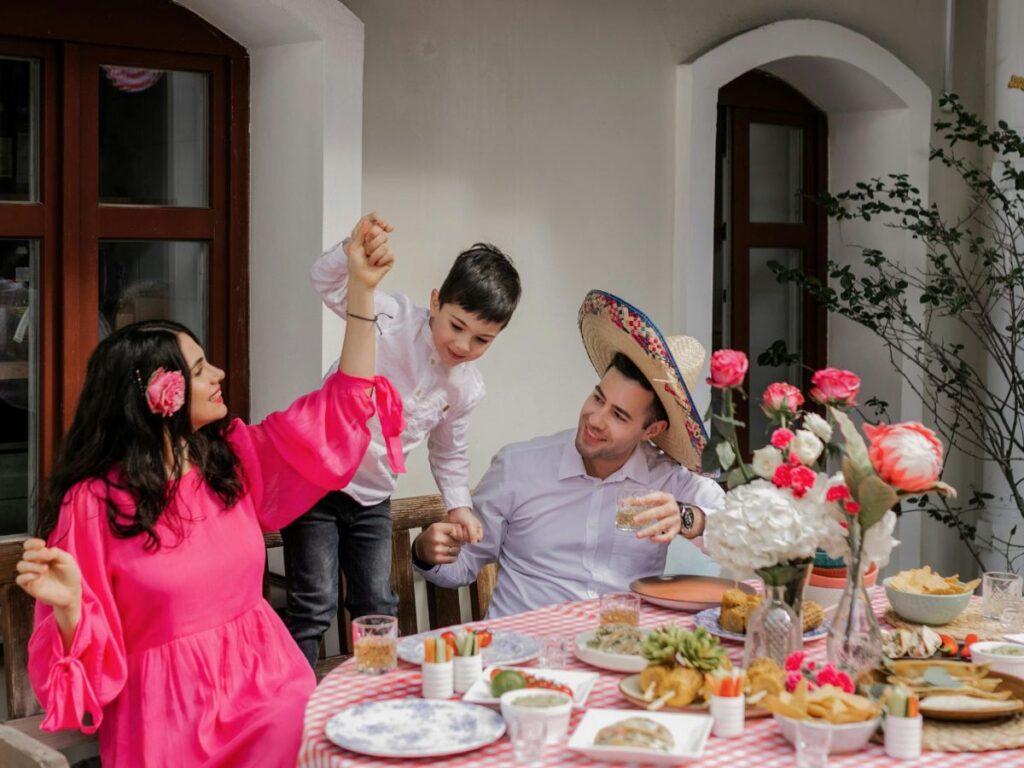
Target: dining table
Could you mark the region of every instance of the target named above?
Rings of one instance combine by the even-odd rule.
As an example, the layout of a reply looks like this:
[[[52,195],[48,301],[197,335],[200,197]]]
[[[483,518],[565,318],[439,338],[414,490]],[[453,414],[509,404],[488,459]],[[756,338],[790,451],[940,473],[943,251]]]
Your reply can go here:
[[[332,744],[324,732],[329,718],[356,703],[421,697],[421,675],[419,667],[399,661],[397,669],[380,675],[359,674],[351,658],[331,671],[316,688],[305,711],[303,741],[298,761],[300,768],[339,768],[345,766],[439,765],[466,768],[513,765],[515,761],[508,734],[478,750],[449,756],[411,759],[380,758],[357,754]],[[784,739],[779,726],[771,717],[747,719],[742,735],[729,738],[708,737],[702,757],[688,764],[718,768],[753,766],[760,768],[792,767],[795,763],[794,747]],[[493,631],[517,632],[535,637],[574,637],[599,625],[599,602],[598,598],[543,607],[539,609],[464,626],[485,627]],[[619,682],[628,675],[596,669],[570,656],[566,669],[601,673],[585,703],[585,708],[618,709],[637,714],[643,711],[632,706],[619,691]],[[1024,765],[1024,749],[1000,751],[945,753],[924,752],[919,760],[948,768]],[[897,766],[912,764],[887,757],[881,744],[871,743],[862,751],[852,754],[830,756],[829,766]],[[649,629],[673,622],[687,629],[694,629],[694,614],[645,603],[641,606],[640,625]],[[598,765],[591,758],[567,749],[567,739],[544,748],[543,766]],[[810,659],[825,662],[825,637],[806,643],[804,649]],[[870,590],[873,609],[880,618],[889,606],[883,589]],[[742,664],[743,644],[723,639],[734,665]],[[572,712],[570,735],[585,712],[581,708]]]

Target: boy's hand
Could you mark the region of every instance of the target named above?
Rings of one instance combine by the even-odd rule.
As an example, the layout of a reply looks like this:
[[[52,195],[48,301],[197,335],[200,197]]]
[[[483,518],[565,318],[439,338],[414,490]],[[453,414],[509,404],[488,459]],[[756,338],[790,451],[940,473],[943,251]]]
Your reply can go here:
[[[483,529],[482,524],[469,507],[457,507],[448,511],[448,522],[462,526],[465,533],[465,540],[471,543],[477,543],[481,541],[483,536]]]
[[[348,259],[348,269],[351,282],[368,289],[374,289],[390,269],[395,261],[388,242],[388,235],[394,227],[374,212],[360,218],[353,231],[351,237],[344,242],[344,250]]]

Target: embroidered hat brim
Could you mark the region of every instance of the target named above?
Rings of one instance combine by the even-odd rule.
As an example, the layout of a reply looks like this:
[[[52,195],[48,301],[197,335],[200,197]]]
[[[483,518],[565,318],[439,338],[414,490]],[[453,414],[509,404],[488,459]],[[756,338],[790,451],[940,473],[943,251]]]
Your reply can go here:
[[[657,327],[643,312],[619,297],[600,290],[590,290],[580,307],[578,319],[581,335],[590,360],[599,376],[603,376],[616,353],[622,352],[634,362],[653,386],[669,417],[669,427],[654,439],[655,444],[668,455],[687,468],[700,470],[701,456],[707,441],[707,433],[690,393],[699,381],[706,356],[704,348],[697,340],[687,336],[663,337]]]

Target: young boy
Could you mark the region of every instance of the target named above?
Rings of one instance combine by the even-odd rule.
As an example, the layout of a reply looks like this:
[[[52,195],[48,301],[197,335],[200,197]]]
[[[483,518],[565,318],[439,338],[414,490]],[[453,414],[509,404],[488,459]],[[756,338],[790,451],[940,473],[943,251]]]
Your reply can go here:
[[[431,292],[429,309],[416,307],[408,297],[376,291],[375,318],[352,315],[347,312],[347,251],[353,241],[370,251],[385,245],[392,226],[373,213],[358,222],[351,238],[328,250],[316,261],[311,272],[313,283],[326,305],[349,322],[376,322],[380,332],[377,344],[377,373],[388,378],[403,398],[405,427],[400,439],[406,456],[426,439],[430,466],[451,522],[461,524],[465,541],[479,542],[483,528],[472,513],[466,434],[469,413],[484,397],[483,379],[473,361],[483,355],[511,318],[521,295],[520,277],[509,259],[496,247],[479,242],[459,255],[440,288]],[[373,427],[371,444],[350,485],[324,496],[310,511],[282,532],[290,564],[286,625],[311,664],[315,666],[321,637],[338,611],[338,563],[344,570],[347,583],[346,606],[353,618],[372,613],[396,615],[398,602],[390,586],[391,534],[390,498],[397,483],[387,461],[387,447],[377,425]]]

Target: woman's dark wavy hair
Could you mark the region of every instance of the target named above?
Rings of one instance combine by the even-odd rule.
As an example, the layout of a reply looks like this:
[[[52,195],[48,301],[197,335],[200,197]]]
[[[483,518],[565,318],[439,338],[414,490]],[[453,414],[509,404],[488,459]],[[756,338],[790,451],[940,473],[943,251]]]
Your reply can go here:
[[[44,486],[39,508],[37,535],[45,540],[56,527],[63,499],[75,484],[97,477],[107,484],[107,518],[113,534],[120,539],[145,534],[147,549],[159,548],[161,542],[155,527],[176,492],[185,459],[191,461],[226,507],[232,507],[243,492],[239,461],[224,436],[230,420],[226,417],[193,432],[190,417],[190,368],[181,350],[177,334],[185,333],[198,343],[198,339],[187,327],[169,320],[136,322],[116,331],[101,342],[89,359],[85,381],[72,425],[63,440],[54,470]],[[169,418],[150,412],[144,390],[151,373],[161,367],[168,371],[180,371],[186,380],[184,405]],[[134,512],[118,508],[110,496],[111,488],[127,491],[135,503]],[[165,429],[169,437],[173,461],[169,483],[165,459]],[[116,482],[108,476],[112,467],[121,464]],[[180,533],[179,520],[167,520],[172,529]]]

